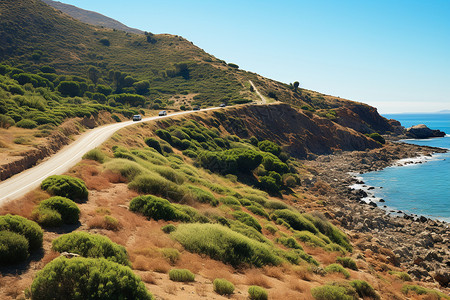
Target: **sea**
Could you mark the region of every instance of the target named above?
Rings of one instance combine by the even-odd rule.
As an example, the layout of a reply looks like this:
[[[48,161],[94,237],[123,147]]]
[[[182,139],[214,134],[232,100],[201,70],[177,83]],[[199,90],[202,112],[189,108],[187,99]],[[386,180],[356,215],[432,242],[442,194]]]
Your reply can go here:
[[[399,164],[400,166],[392,166],[379,171],[371,172],[360,175],[366,186],[375,188],[368,191],[372,196],[372,201],[377,202],[378,206],[383,207],[388,211],[395,214],[399,211],[412,215],[423,216],[433,219],[450,222],[450,152],[440,154],[435,154],[431,157],[423,157]],[[421,140],[411,139],[403,140],[403,142],[420,145],[424,145],[450,149],[450,113],[437,113],[435,114],[384,114],[385,118],[398,120],[406,128],[420,124],[425,124],[431,129],[438,129],[446,133],[446,137]],[[378,202],[381,198],[386,202]]]

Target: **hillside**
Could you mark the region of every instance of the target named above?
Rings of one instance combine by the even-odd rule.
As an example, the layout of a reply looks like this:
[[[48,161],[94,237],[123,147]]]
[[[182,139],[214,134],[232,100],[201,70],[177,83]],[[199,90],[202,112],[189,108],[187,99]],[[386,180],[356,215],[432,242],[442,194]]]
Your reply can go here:
[[[365,133],[377,132],[382,133],[396,131],[396,124],[392,124],[378,114],[375,109],[367,105],[338,98],[303,89],[296,90],[290,85],[270,80],[253,73],[243,71],[205,52],[180,36],[172,35],[134,34],[106,28],[93,27],[77,21],[37,0],[9,0],[0,2],[2,14],[0,22],[0,62],[35,74],[41,72],[42,66],[51,66],[59,77],[70,75],[83,78],[87,84],[102,85],[112,87],[113,93],[137,93],[145,96],[145,107],[159,107],[188,108],[196,105],[209,106],[222,103],[235,104],[250,102],[259,99],[250,87],[248,80],[252,80],[267,99],[271,101],[280,101],[289,103]],[[97,70],[89,75],[88,70],[93,67]],[[103,91],[93,87],[94,93]],[[56,77],[55,86],[60,82]]]
[[[131,28],[115,20],[98,13],[78,8],[78,7],[57,1],[47,0],[41,0],[45,3],[67,14],[75,19],[80,20],[81,22],[96,26],[106,27],[131,33],[140,34],[145,34],[142,30]]]
[[[348,187],[358,180],[351,174],[385,168],[397,159],[431,154],[437,149],[387,142],[381,137],[401,134],[404,130],[397,121],[382,118],[374,107],[282,83],[240,69],[207,53],[182,37],[174,35],[136,34],[116,29],[85,24],[39,0],[7,0],[0,3],[0,176],[2,180],[44,159],[88,129],[99,125],[127,120],[134,114],[155,115],[162,109],[170,111],[169,117],[152,122],[138,123],[120,130],[98,148],[88,151],[83,160],[63,175],[46,178],[40,187],[0,208],[0,299],[270,299],[449,299],[449,241],[448,224],[424,218],[392,217],[374,203],[365,204],[362,193]],[[215,106],[225,102],[228,107],[182,116],[170,116],[175,111]],[[254,105],[259,99],[251,80],[266,99],[267,104]],[[74,8],[82,15],[91,13]]]

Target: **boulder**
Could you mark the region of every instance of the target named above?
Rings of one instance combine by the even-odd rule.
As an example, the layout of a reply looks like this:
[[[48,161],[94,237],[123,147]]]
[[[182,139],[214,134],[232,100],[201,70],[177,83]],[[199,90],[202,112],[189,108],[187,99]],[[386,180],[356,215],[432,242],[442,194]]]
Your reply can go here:
[[[443,137],[447,134],[446,133],[439,130],[433,130],[429,128],[425,125],[424,124],[420,124],[411,127],[407,129],[407,136],[418,139],[423,139],[435,137]]]

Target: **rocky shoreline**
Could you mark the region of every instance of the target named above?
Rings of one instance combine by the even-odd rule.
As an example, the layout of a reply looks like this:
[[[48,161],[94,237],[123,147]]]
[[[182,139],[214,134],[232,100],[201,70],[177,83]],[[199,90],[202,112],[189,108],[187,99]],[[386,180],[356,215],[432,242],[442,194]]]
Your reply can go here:
[[[333,193],[328,194],[328,200],[326,206],[331,217],[336,220],[356,238],[360,238],[356,246],[363,250],[369,249],[374,253],[381,253],[387,256],[388,260],[396,266],[404,267],[412,277],[422,281],[437,282],[440,286],[449,288],[450,280],[450,223],[429,219],[423,216],[411,216],[403,213],[392,215],[387,211],[378,207],[376,203],[362,200],[368,194],[362,190],[350,188],[359,181],[354,175],[382,169],[392,165],[400,159],[416,158],[422,156],[430,156],[434,153],[443,153],[448,151],[444,149],[393,142],[389,142],[383,148],[366,151],[343,152],[319,157],[313,161],[304,161],[305,165],[319,171],[314,181],[324,181],[334,189]]]

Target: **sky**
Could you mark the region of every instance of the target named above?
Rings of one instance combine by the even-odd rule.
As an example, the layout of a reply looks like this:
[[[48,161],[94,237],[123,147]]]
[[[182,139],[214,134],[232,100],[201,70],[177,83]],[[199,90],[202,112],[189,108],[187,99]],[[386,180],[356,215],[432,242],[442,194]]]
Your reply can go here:
[[[421,112],[432,112],[450,109],[450,0],[388,0],[342,0],[338,1],[316,0],[239,0],[216,1],[198,0],[183,1],[179,0],[129,0],[125,1],[105,0],[59,0],[85,9],[95,11],[119,21],[128,26],[157,34],[164,33],[180,35],[219,59],[238,64],[241,68],[284,83],[299,81],[301,87],[327,94],[365,103],[377,107],[380,113]]]

